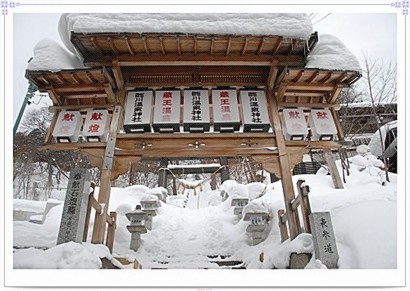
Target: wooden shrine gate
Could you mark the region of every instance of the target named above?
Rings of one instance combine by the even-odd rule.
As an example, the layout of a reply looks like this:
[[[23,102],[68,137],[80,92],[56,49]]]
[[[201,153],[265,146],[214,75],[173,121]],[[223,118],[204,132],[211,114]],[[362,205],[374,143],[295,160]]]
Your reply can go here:
[[[130,169],[131,163],[137,163],[143,158],[213,158],[250,156],[256,161],[262,163],[264,169],[282,179],[284,198],[290,238],[294,239],[299,233],[297,216],[290,203],[295,197],[292,181],[291,170],[309,149],[338,149],[343,137],[337,114],[339,94],[343,87],[349,86],[360,78],[360,74],[353,71],[336,71],[304,68],[308,54],[318,41],[317,33],[312,34],[309,40],[276,36],[173,34],[99,33],[72,33],[71,42],[82,55],[87,69],[61,70],[57,72],[45,71],[27,71],[25,76],[43,92],[47,92],[54,103],[49,109],[55,114],[45,140],[43,150],[79,150],[89,158],[90,162],[101,170],[100,192],[98,202],[109,205],[111,182]],[[141,90],[153,92],[170,91],[179,93],[180,101],[177,107],[179,119],[176,127],[183,124],[183,110],[188,104],[183,102],[184,92],[191,88],[204,90],[209,98],[210,124],[216,126],[215,104],[211,102],[214,90],[230,90],[239,101],[240,90],[256,90],[264,92],[270,130],[255,132],[234,131],[226,133],[222,130],[211,132],[154,132],[145,130],[139,133],[126,132],[124,122],[128,92]],[[325,140],[315,140],[300,136],[294,139],[285,134],[284,110],[297,109],[302,111],[303,120],[317,108],[329,110],[330,116],[318,115],[326,118],[332,117],[337,130],[336,137]],[[97,124],[108,129],[99,136],[88,136],[83,139],[56,137],[55,131],[59,124],[59,118],[73,118],[80,114],[81,119],[89,119],[86,115],[91,113],[91,120],[108,113],[109,118],[106,124]],[[103,243],[108,207],[104,207],[104,214],[96,215],[92,243]],[[240,101],[236,106],[242,125],[246,108]],[[83,133],[92,125],[83,124]],[[150,104],[149,109],[153,111],[159,106]]]

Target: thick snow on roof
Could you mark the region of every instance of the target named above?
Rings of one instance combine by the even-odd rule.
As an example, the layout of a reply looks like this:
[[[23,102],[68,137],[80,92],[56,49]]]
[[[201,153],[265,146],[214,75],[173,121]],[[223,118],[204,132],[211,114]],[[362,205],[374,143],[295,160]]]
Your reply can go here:
[[[37,43],[33,50],[34,54],[33,59],[29,62],[28,66],[28,70],[37,71],[47,70],[48,71],[59,71],[65,69],[69,69],[84,68],[84,67],[80,59],[68,51],[59,44],[53,40],[47,39],[43,39]]]
[[[308,61],[305,68],[323,69],[330,70],[353,71],[361,72],[360,64],[354,54],[348,50],[344,43],[334,36],[329,34],[323,34],[319,36],[319,40],[316,46],[312,51],[308,57]]]
[[[313,31],[312,23],[307,14],[299,13],[276,13],[268,14],[244,13],[240,14],[226,13],[222,14],[200,13],[185,14],[173,13],[126,14],[120,13],[99,14],[85,13],[77,14],[75,13],[68,13],[61,16],[59,24],[59,30],[60,36],[66,46],[74,53],[74,49],[70,41],[70,32],[85,33],[170,33],[195,34],[213,34],[236,35],[275,35],[305,39],[308,39]]]

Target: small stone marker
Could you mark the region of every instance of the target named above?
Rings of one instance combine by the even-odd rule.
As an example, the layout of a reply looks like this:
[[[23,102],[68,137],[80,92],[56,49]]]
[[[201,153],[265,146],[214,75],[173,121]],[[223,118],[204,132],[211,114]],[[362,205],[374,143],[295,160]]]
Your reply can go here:
[[[266,239],[266,235],[265,231],[267,228],[268,213],[260,212],[247,212],[244,217],[244,221],[250,221],[250,223],[246,229],[247,232],[251,233],[252,241],[253,245],[257,245],[258,244]]]
[[[337,268],[337,264],[339,257],[337,249],[335,237],[331,220],[330,212],[316,212],[309,215],[315,252],[316,256],[316,259],[320,260],[327,268]]]
[[[78,242],[82,242],[85,225],[85,221],[88,204],[91,183],[89,171],[84,168],[71,169],[63,210],[63,212],[58,235],[57,244],[60,244],[71,241]]]
[[[249,200],[248,198],[233,198],[231,202],[231,206],[234,206],[234,215],[236,215],[240,218],[242,218],[242,212],[244,207],[248,204]]]

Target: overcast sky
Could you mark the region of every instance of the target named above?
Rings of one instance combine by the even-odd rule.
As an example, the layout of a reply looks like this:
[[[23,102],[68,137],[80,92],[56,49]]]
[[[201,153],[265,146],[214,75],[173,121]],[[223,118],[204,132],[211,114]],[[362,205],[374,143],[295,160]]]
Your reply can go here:
[[[324,33],[334,35],[340,39],[356,56],[359,60],[362,59],[362,52],[366,52],[371,59],[383,59],[384,62],[397,61],[397,39],[396,14],[377,14],[373,13],[365,14],[330,14],[322,13],[316,15],[312,20],[314,31],[318,31],[319,35]],[[13,119],[15,120],[27,91],[28,83],[24,76],[28,61],[33,55],[33,48],[41,39],[48,38],[60,42],[60,37],[58,31],[58,23],[60,14],[40,14],[14,13],[14,98]],[[37,103],[39,98],[35,98],[32,102]],[[27,106],[26,111],[33,107],[33,105]],[[40,103],[44,104],[42,99]]]

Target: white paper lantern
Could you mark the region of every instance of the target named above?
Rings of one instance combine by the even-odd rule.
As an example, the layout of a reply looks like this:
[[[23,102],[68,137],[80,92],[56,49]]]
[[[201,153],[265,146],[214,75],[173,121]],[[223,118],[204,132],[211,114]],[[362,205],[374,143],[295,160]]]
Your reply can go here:
[[[174,132],[179,132],[180,122],[180,90],[167,90],[165,91],[156,91],[155,96],[155,105],[153,126],[155,132],[167,133]]]
[[[311,128],[312,135],[311,140],[333,140],[335,135],[337,134],[337,129],[335,125],[333,117],[329,109],[325,108],[326,109],[312,109],[310,115],[309,119],[309,123]]]
[[[240,122],[237,97],[236,90],[212,90],[213,113],[214,119],[214,130],[222,132],[231,132],[238,131],[241,123]]]
[[[184,125],[184,131],[195,132],[200,132],[209,131],[210,127],[210,123],[209,102],[208,90],[184,90],[184,120],[183,118]]]
[[[244,132],[266,132],[270,129],[270,124],[265,93],[263,90],[241,90],[240,95],[243,112],[244,120],[243,118],[244,128]]]
[[[105,142],[107,139],[109,128],[109,115],[108,110],[92,110],[88,112],[84,124],[82,133],[88,142]]]
[[[57,117],[57,121],[55,127],[53,131],[53,136],[56,142],[63,143],[77,142],[79,138],[79,135],[82,123],[82,117],[80,112],[76,111],[61,111]]]
[[[152,107],[153,101],[153,91],[129,91],[127,97],[125,110],[124,123],[124,131],[128,133],[138,133],[151,132]]]
[[[297,140],[301,141],[305,139],[308,133],[308,129],[306,120],[304,114],[303,110],[299,108],[285,108],[282,112],[283,129],[285,140]]]

